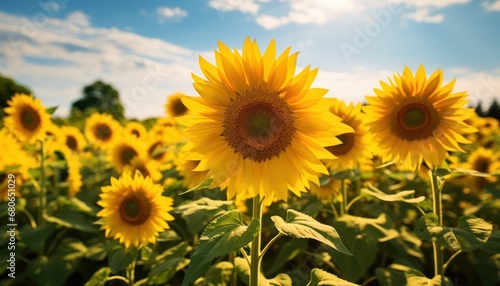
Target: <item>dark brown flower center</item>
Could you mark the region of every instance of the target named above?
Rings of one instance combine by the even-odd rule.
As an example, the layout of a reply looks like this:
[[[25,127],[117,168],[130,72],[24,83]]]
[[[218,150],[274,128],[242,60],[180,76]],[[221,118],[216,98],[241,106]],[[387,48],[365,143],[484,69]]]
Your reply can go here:
[[[112,135],[112,131],[109,125],[104,123],[99,123],[94,127],[93,132],[95,137],[103,141],[106,141],[110,139]]]
[[[66,146],[72,150],[73,151],[77,151],[78,147],[78,142],[75,137],[71,136],[66,136]]]
[[[124,165],[126,165],[130,164],[130,163],[134,157],[138,155],[137,151],[132,147],[130,146],[123,146],[121,150],[119,158],[121,159],[121,163]]]
[[[181,99],[179,97],[177,100],[176,98],[173,102],[172,109],[173,107],[173,112],[175,115],[176,116],[180,116],[186,113],[188,109],[187,108],[183,103]]]
[[[151,210],[151,206],[146,197],[136,195],[131,195],[122,201],[119,207],[119,211],[121,219],[125,222],[134,225],[138,225],[142,224],[147,221],[150,215]]]
[[[347,133],[337,136],[337,137],[342,143],[338,145],[326,147],[326,149],[334,155],[337,156],[341,156],[346,154],[353,148],[355,140],[355,134],[353,133]]]
[[[140,136],[140,132],[138,130],[134,129],[132,131],[131,129],[131,134],[137,137],[138,139]]]
[[[270,159],[274,156],[278,156],[281,151],[284,151],[291,142],[295,131],[293,115],[285,101],[280,97],[278,93],[271,94],[266,91],[259,89],[254,89],[236,97],[226,111],[226,117],[224,123],[224,130],[222,134],[233,148],[245,158],[249,158],[258,162]]]
[[[438,127],[440,120],[438,113],[432,105],[419,102],[411,102],[407,104],[403,104],[401,107],[394,109],[391,124],[391,128],[392,132],[402,139],[410,141],[424,139],[433,136],[435,129]]]
[[[491,163],[491,161],[489,158],[483,157],[479,157],[474,161],[473,165],[473,169],[483,173],[489,173],[489,167]]]
[[[157,160],[161,160],[164,156],[166,152],[166,151],[161,149],[163,149],[162,143],[158,141],[149,146],[148,153],[152,159]]]
[[[35,130],[39,127],[41,123],[41,119],[40,115],[36,110],[29,106],[24,106],[20,114],[21,118],[20,122],[24,129],[31,131]]]

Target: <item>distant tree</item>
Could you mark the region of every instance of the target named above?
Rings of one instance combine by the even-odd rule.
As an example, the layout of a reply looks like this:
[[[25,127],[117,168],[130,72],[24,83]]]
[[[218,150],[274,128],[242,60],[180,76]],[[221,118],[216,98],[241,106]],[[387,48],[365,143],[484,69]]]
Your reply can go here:
[[[28,88],[15,82],[13,79],[6,77],[0,74],[0,118],[3,118],[4,114],[3,109],[8,106],[7,101],[11,99],[11,97],[17,93],[23,93],[27,95],[31,95],[32,91]]]
[[[107,113],[113,116],[116,120],[121,121],[124,119],[124,109],[120,99],[119,93],[109,84],[99,81],[94,82],[94,83],[83,88],[83,97],[80,99],[72,103],[71,112],[78,110],[84,114],[88,114],[92,110],[102,113]]]
[[[499,104],[496,99],[495,99],[489,109],[486,115],[486,116],[495,118],[498,120],[500,120],[500,108]]]

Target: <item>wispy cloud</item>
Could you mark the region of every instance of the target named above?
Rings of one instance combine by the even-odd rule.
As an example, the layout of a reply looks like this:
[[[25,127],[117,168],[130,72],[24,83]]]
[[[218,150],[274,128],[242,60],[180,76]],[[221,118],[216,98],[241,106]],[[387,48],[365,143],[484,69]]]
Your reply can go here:
[[[496,1],[487,2],[483,2],[482,7],[488,12],[500,12],[500,0],[496,0]]]
[[[436,13],[432,15],[431,9],[429,8],[418,8],[418,9],[411,13],[406,14],[405,16],[408,20],[409,19],[413,20],[417,22],[432,23],[441,23],[444,19],[444,15],[441,13]]]
[[[162,104],[168,95],[179,90],[188,93],[192,93],[190,73],[197,68],[197,56],[195,52],[181,46],[175,45],[160,39],[147,37],[115,28],[103,28],[93,26],[88,15],[78,11],[70,14],[64,19],[49,18],[46,22],[37,24],[28,18],[0,12],[0,44],[4,47],[0,56],[0,65],[3,73],[16,79],[31,87],[35,95],[43,99],[46,106],[60,105],[57,115],[65,115],[72,101],[80,97],[81,87],[99,79],[109,82],[121,93],[127,116],[142,117],[163,114]]]
[[[245,13],[255,14],[259,11],[260,5],[258,2],[268,2],[266,1],[244,0],[211,0],[208,2],[208,6],[214,9],[222,12],[233,11],[239,11]]]
[[[166,7],[158,7],[156,11],[160,21],[168,20],[177,19],[183,18],[188,16],[188,11],[185,10],[179,7],[168,7],[164,6]]]

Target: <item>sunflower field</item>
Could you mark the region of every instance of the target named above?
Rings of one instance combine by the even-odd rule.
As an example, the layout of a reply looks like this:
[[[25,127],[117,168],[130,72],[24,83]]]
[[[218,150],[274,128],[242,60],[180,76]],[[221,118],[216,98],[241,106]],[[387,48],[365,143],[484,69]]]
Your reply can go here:
[[[51,118],[55,110],[29,94],[15,94],[8,103],[0,130],[0,215],[2,222],[0,253],[1,285],[206,285],[221,286],[251,285],[385,285],[500,285],[500,132],[498,119],[480,116],[468,104],[467,92],[454,90],[455,81],[443,82],[443,70],[428,73],[422,65],[413,70],[407,67],[389,79],[382,79],[364,104],[347,103],[328,96],[328,91],[313,84],[319,69],[308,67],[296,71],[297,53],[288,48],[279,53],[273,40],[262,50],[255,41],[247,37],[240,51],[219,43],[214,64],[200,57],[201,72],[194,71],[193,78],[196,97],[178,93],[168,97],[165,117],[139,121],[116,120],[110,114],[95,112],[77,124]]]

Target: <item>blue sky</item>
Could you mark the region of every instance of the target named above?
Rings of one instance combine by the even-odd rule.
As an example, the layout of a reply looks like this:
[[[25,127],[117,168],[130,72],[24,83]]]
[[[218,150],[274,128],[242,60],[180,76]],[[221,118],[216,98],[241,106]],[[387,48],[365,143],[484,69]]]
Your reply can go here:
[[[200,74],[198,59],[199,54],[211,61],[218,41],[222,41],[230,47],[240,49],[246,36],[257,39],[262,51],[273,37],[280,51],[291,45],[293,51],[299,51],[298,67],[309,65],[320,69],[315,86],[329,89],[328,96],[356,102],[361,101],[393,73],[402,71],[406,64],[414,71],[423,63],[429,73],[440,67],[444,72],[446,81],[457,78],[456,91],[467,90],[473,103],[480,101],[487,104],[500,94],[500,0],[401,0],[212,0],[114,1],[47,0],[33,1],[1,1],[0,7],[0,72],[30,87],[46,106],[59,106],[57,115],[67,115],[72,101],[80,97],[83,86],[100,79],[112,84],[120,93],[129,117],[143,118],[162,115],[167,97],[177,91],[196,96],[192,84],[191,73]]]

